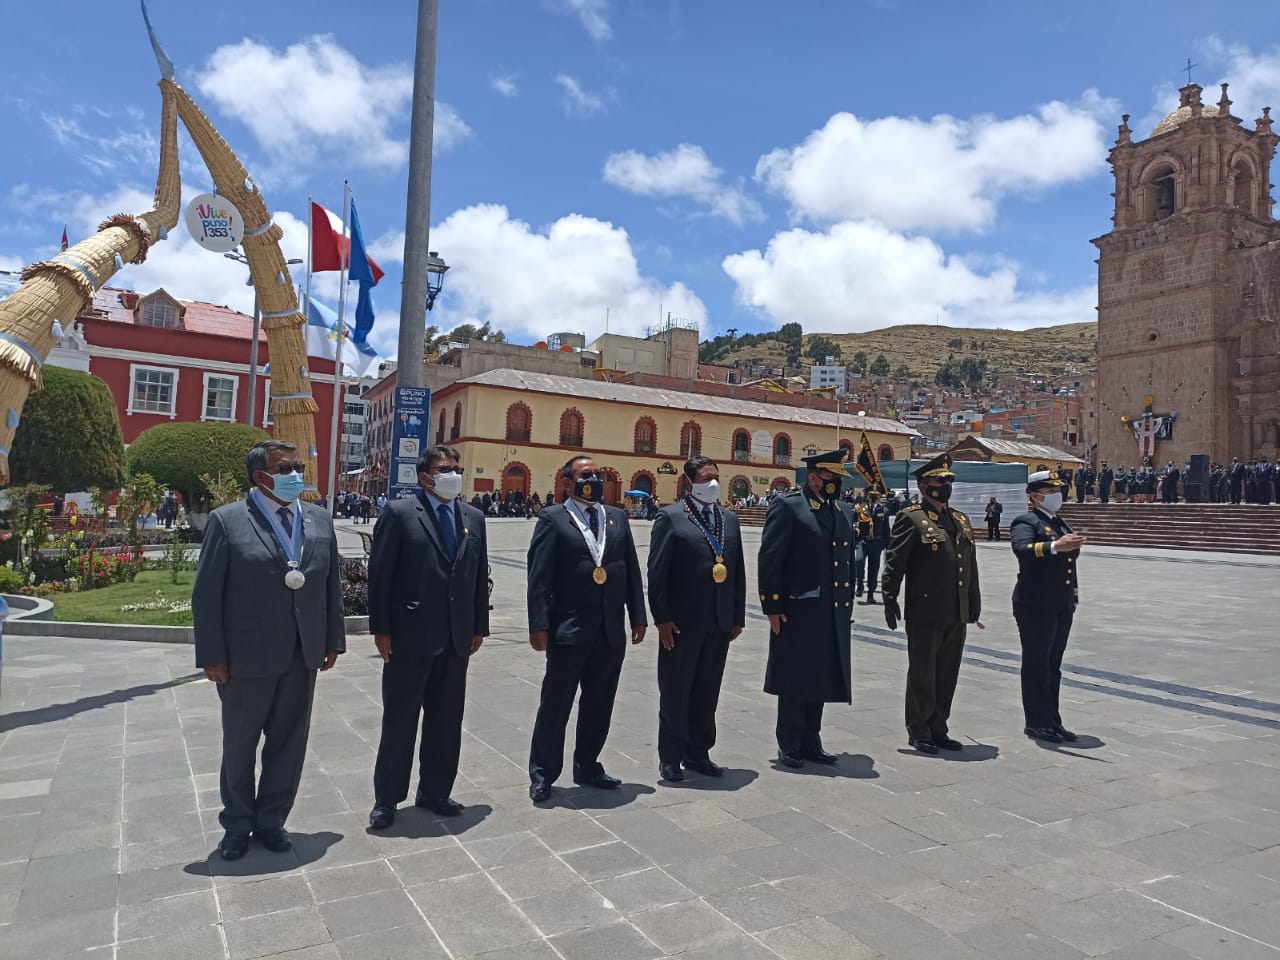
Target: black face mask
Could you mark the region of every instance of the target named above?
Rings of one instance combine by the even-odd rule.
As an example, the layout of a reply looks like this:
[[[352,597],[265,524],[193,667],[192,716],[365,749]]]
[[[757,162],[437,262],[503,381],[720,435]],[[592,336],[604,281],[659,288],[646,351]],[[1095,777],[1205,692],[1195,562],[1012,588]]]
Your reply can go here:
[[[838,499],[842,490],[842,482],[838,479],[823,479],[819,477],[821,481],[820,493],[823,498],[829,501]]]
[[[595,503],[600,502],[603,498],[603,478],[596,474],[586,474],[576,480],[574,486],[574,496]]]
[[[947,503],[951,497],[954,486],[950,483],[930,485],[927,491],[928,495],[933,499],[941,503]]]

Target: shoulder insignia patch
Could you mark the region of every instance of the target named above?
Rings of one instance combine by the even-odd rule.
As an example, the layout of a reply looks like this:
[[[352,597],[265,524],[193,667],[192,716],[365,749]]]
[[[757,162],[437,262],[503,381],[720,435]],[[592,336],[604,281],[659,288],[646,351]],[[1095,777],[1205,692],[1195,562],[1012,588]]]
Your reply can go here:
[[[913,504],[904,508],[902,512],[910,513],[919,511],[924,510],[922,506],[918,504]]]

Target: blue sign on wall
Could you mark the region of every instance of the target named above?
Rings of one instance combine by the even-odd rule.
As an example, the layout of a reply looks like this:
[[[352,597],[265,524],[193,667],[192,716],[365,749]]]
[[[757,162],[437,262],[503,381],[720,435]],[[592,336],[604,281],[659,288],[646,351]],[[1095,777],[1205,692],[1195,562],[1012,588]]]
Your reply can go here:
[[[398,499],[416,495],[420,487],[417,478],[417,463],[421,454],[429,445],[428,436],[430,408],[430,390],[426,388],[396,387],[395,394],[390,472],[390,499]]]

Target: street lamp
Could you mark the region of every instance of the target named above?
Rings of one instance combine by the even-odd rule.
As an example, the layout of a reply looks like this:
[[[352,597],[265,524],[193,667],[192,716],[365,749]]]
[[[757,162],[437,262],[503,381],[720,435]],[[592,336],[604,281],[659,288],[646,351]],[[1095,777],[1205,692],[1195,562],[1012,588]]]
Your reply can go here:
[[[426,309],[431,312],[435,301],[442,289],[444,276],[449,267],[436,251],[430,251],[427,256],[426,267],[428,275],[427,280]]]
[[[256,394],[258,367],[260,326],[261,320],[258,297],[255,287],[251,344],[250,349],[250,369],[249,373],[246,423],[252,426],[256,405]],[[224,253],[224,257],[248,266],[247,256],[238,251]],[[306,262],[298,257],[286,260],[287,265],[299,265]],[[253,279],[251,275],[245,284],[253,287]]]

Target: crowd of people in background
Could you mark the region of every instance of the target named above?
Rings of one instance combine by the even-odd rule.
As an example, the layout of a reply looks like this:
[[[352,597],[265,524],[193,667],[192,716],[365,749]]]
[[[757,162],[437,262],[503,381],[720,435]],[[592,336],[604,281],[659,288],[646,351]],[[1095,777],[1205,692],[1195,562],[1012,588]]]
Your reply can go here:
[[[1087,466],[1072,470],[1058,465],[1055,471],[1080,504],[1095,499],[1103,503],[1112,501],[1134,503],[1152,502],[1175,503],[1188,500],[1188,479],[1192,475],[1189,461],[1180,467],[1169,459],[1162,468],[1149,463],[1132,467],[1122,464],[1113,469],[1104,459],[1097,471]],[[1257,457],[1246,462],[1234,457],[1229,465],[1212,461],[1202,490],[1198,491],[1198,502],[1267,504],[1280,502],[1280,463]]]

